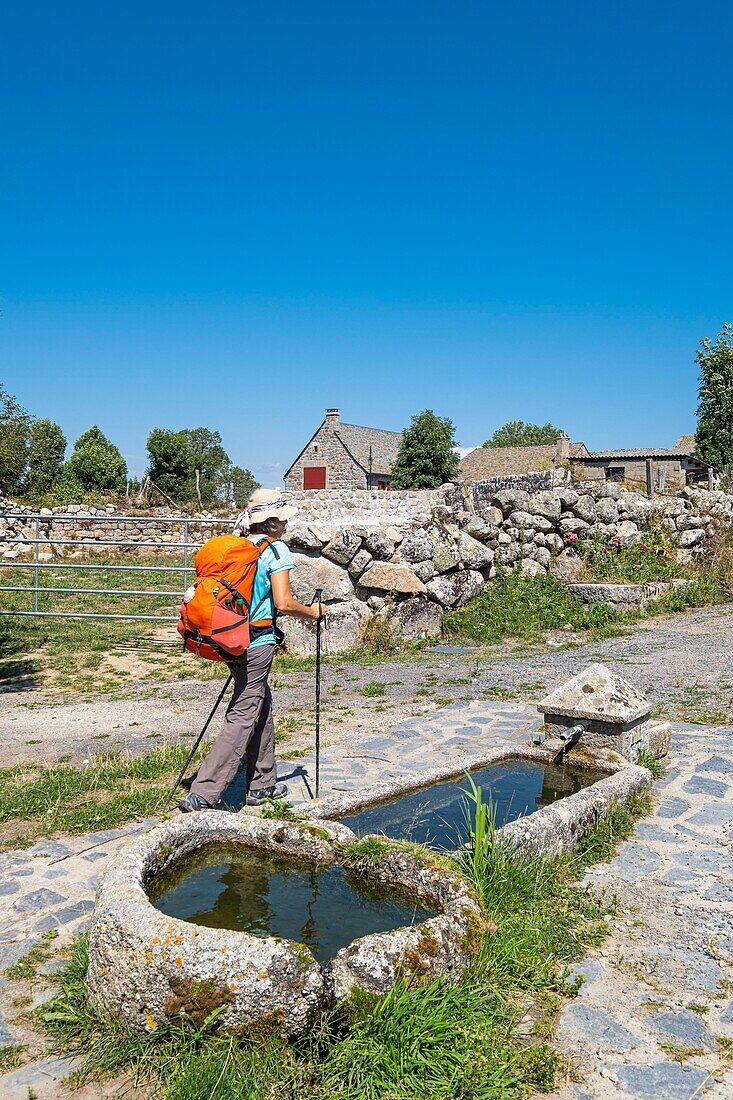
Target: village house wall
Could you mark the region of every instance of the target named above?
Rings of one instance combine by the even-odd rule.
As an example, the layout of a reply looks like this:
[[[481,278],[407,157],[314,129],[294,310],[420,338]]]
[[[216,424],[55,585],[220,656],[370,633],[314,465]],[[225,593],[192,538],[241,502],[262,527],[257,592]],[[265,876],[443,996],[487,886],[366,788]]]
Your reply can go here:
[[[357,489],[366,487],[366,475],[359,463],[354,460],[336,435],[334,426],[326,422],[320,429],[290,470],[284,480],[284,486],[287,491],[303,491],[303,472],[306,467],[326,467],[326,490]]]

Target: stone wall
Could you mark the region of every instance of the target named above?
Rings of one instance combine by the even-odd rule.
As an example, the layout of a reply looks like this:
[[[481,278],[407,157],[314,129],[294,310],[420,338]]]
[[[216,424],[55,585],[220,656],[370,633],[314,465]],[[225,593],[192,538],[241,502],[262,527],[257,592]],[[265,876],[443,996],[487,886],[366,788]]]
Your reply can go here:
[[[496,575],[497,568],[533,575],[549,572],[567,582],[576,581],[583,562],[575,543],[588,535],[626,548],[641,542],[643,529],[655,523],[675,545],[679,564],[689,564],[708,547],[722,527],[733,527],[733,495],[687,487],[674,496],[649,498],[610,482],[544,489],[533,494],[516,488],[495,492],[477,508],[456,485],[428,492],[324,491],[291,494],[301,509],[286,535],[297,565],[291,581],[297,598],[308,603],[320,587],[329,606],[325,651],[338,652],[355,646],[365,623],[374,612],[388,613],[396,629],[407,638],[437,635],[444,610],[462,606]],[[49,510],[40,520],[44,535],[70,537],[70,529],[89,542],[82,549],[72,548],[77,557],[110,550],[94,540],[116,537],[147,541],[180,541],[182,524],[165,525],[163,513],[151,530],[136,522],[123,525],[109,508],[76,512],[72,525],[61,524]],[[0,510],[3,557],[27,560],[32,553],[33,522],[3,518]],[[314,628],[291,619],[287,623],[288,644],[295,653],[314,649]],[[191,539],[200,541],[223,527],[198,526],[194,516],[189,521]],[[65,549],[42,545],[43,561]],[[220,521],[228,529],[229,519]]]
[[[115,549],[103,544],[107,541],[171,543],[181,543],[187,529],[189,541],[198,545],[212,535],[230,530],[235,516],[234,512],[218,516],[205,512],[182,518],[180,513],[170,508],[150,509],[136,517],[123,516],[115,506],[91,506],[70,505],[53,509],[41,508],[38,534],[51,540],[83,540],[89,552],[110,553]],[[369,530],[378,530],[391,525],[418,525],[428,523],[437,508],[444,510],[455,487],[447,486],[442,489],[423,491],[334,490],[288,492],[288,499],[298,506],[299,513],[290,529],[315,524],[326,533],[356,524],[364,526]],[[25,558],[34,551],[30,540],[36,537],[35,510],[12,502],[0,501],[0,557]],[[43,554],[79,552],[77,547],[52,547],[44,544],[41,549]],[[6,513],[18,513],[21,518],[10,518]]]
[[[493,497],[499,491],[516,489],[532,493],[551,488],[563,483],[565,479],[565,471],[561,469],[521,475],[504,476],[470,483],[469,489],[475,509],[479,510],[483,507],[490,504]]]

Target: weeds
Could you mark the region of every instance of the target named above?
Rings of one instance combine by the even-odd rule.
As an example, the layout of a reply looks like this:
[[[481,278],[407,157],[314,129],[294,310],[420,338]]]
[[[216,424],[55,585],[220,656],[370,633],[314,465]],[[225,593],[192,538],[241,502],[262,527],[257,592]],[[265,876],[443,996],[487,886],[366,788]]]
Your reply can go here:
[[[666,769],[663,763],[657,758],[651,755],[650,751],[642,749],[639,753],[637,761],[638,765],[646,768],[655,780],[659,780],[665,777],[666,773]]]
[[[380,697],[384,695],[386,691],[386,683],[379,681],[370,681],[362,686],[358,691],[358,693],[366,697]]]
[[[54,953],[52,943],[58,936],[58,929],[51,929],[42,934],[40,941],[24,956],[15,964],[5,971],[5,978],[12,981],[27,981],[35,978],[39,967],[49,960]]]
[[[27,1047],[22,1044],[12,1044],[6,1046],[0,1047],[0,1073],[3,1074],[20,1066],[23,1061],[23,1055]]]
[[[170,783],[186,760],[188,752],[186,744],[153,750],[144,756],[134,758],[114,753],[105,753],[93,758],[88,766],[79,768],[66,764],[52,766],[20,765],[0,772],[0,823],[23,822],[22,838],[0,836],[0,843],[5,847],[19,846],[37,836],[50,836],[58,832],[75,833],[114,827],[136,818],[153,815],[163,809]],[[211,742],[202,745],[202,752],[206,752]]]
[[[526,577],[517,572],[499,577],[461,609],[446,613],[443,618],[443,630],[448,637],[489,644],[510,636],[538,642],[548,630],[559,630],[571,625],[574,630],[596,630],[623,622],[617,611],[606,604],[599,603],[586,606],[576,597],[569,593],[566,587],[549,575]]]
[[[382,657],[393,655],[403,648],[404,643],[397,632],[389,613],[379,612],[370,617],[365,623],[361,631],[358,648],[365,654]]]

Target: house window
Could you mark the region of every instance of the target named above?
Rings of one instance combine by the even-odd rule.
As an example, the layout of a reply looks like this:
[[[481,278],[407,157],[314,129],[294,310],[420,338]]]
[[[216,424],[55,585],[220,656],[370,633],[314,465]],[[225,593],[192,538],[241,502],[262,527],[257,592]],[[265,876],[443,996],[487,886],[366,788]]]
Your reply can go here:
[[[326,489],[326,466],[313,467],[304,467],[303,472],[303,489]]]
[[[388,490],[390,486],[389,487],[389,482],[383,479],[378,479],[376,487],[379,490]]]
[[[621,466],[609,466],[605,468],[606,480],[620,481],[625,479],[625,467]]]

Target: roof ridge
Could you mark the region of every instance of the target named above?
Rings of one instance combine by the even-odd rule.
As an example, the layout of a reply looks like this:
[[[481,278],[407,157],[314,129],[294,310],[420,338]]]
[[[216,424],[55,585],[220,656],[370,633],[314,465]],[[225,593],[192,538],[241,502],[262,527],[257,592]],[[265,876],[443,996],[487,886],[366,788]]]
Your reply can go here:
[[[390,430],[388,429],[376,428],[363,425],[353,424],[349,422],[338,421],[334,426],[335,431],[340,427],[352,427],[371,432],[381,432],[385,434],[396,435],[402,435],[405,433]]]

